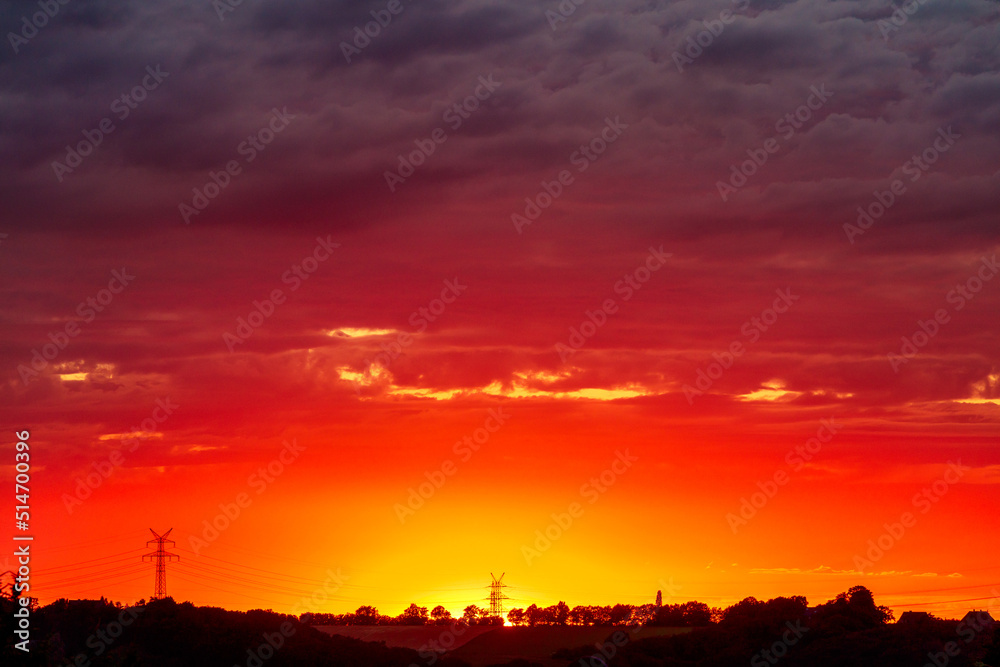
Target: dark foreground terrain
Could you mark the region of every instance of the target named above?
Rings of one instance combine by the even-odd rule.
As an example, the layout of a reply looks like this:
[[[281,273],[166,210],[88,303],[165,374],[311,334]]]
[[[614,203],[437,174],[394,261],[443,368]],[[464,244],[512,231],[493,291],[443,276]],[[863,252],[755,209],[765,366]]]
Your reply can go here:
[[[362,631],[311,627],[290,616],[267,611],[235,612],[165,599],[130,608],[104,600],[62,600],[30,611],[30,653],[16,649],[16,601],[0,597],[4,638],[0,664],[52,666],[253,667],[369,666],[374,667],[450,667],[498,665],[527,666],[611,665],[617,667],[728,667],[733,666],[832,667],[1000,667],[1000,635],[987,616],[973,615],[959,622],[912,615],[894,624],[885,608],[876,606],[868,590],[858,587],[822,605],[810,608],[803,597],[779,598],[766,602],[749,598],[722,611],[718,620],[702,628],[669,628],[635,625],[597,627],[559,624],[518,627],[469,628],[446,655],[427,650],[423,642],[457,627],[369,628]],[[368,641],[344,635],[363,635]]]

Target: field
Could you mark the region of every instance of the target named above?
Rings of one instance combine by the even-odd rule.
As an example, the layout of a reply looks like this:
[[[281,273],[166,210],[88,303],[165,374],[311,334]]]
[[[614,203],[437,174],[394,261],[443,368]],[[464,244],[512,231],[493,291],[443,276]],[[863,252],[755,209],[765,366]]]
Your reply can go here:
[[[464,627],[459,626],[457,630],[452,630],[451,626],[375,626],[355,625],[351,626],[335,625],[321,625],[314,628],[331,635],[339,635],[372,642],[382,642],[391,647],[401,647],[419,650],[434,642],[454,649],[461,646],[480,635],[498,629],[494,626]]]
[[[418,650],[433,641],[451,644],[450,634],[455,640],[448,655],[465,661],[474,667],[478,667],[520,659],[536,662],[547,667],[566,667],[568,659],[552,659],[551,655],[560,649],[571,649],[584,646],[594,647],[594,654],[600,655],[594,644],[606,642],[614,633],[620,631],[628,637],[655,637],[690,632],[691,628],[646,627],[634,635],[626,628],[598,626],[490,627],[474,627],[466,629],[462,634],[451,633],[448,626],[391,627],[383,626],[315,626],[325,633],[352,637],[366,641],[383,642],[388,646],[399,646]]]

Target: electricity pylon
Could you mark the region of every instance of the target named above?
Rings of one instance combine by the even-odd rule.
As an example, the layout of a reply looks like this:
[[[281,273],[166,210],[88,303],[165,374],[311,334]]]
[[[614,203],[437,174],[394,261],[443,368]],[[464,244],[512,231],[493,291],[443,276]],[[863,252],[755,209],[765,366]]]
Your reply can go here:
[[[503,604],[503,600],[510,598],[502,592],[502,588],[507,586],[501,582],[505,573],[502,573],[499,579],[491,573],[492,582],[490,586],[490,607],[489,612],[491,616],[503,619],[504,615]]]
[[[167,539],[168,535],[172,532],[172,528],[161,536],[151,529],[150,530],[156,539],[147,541],[147,548],[156,548],[153,553],[143,555],[143,561],[155,558],[155,579],[154,594],[152,599],[157,600],[166,597],[166,562],[170,562],[174,559],[180,560],[179,556],[166,551],[164,547],[168,544],[172,546],[176,544],[173,540]]]

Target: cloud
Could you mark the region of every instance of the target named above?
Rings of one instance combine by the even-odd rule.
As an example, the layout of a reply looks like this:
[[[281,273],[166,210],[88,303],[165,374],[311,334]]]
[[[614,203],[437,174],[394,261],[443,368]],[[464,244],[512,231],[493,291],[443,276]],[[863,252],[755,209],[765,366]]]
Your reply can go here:
[[[864,432],[953,429],[981,441],[995,422],[997,353],[992,316],[1000,305],[999,282],[986,285],[897,376],[886,360],[974,269],[980,257],[996,253],[1000,100],[996,93],[995,6],[969,1],[927,6],[886,40],[877,26],[891,11],[881,2],[753,2],[681,73],[671,56],[733,2],[587,4],[553,32],[541,8],[482,1],[411,3],[349,64],[340,47],[380,4],[245,2],[221,21],[210,5],[70,3],[19,52],[0,55],[4,113],[0,191],[5,207],[0,314],[9,333],[0,347],[0,395],[7,410],[48,411],[68,430],[67,449],[130,427],[156,395],[184,395],[218,423],[258,421],[265,408],[296,422],[304,410],[360,400],[393,411],[401,401],[517,400],[618,403],[683,422],[725,423],[733,415],[781,428],[835,407],[847,408]],[[92,320],[39,378],[25,387],[16,371],[99,290],[108,271],[125,265],[136,272],[137,282]],[[852,246],[842,229],[949,125],[961,136]],[[293,293],[280,276],[305,255],[319,233],[336,235],[344,250]],[[554,346],[608,297],[621,307],[565,368]],[[673,252],[672,262],[626,301],[613,288],[652,244]],[[230,355],[221,338],[275,289],[285,289],[288,301]],[[469,282],[469,293],[418,334],[408,318],[456,274]],[[748,349],[693,406],[680,388],[736,340]],[[519,236],[509,218],[564,169],[576,180]],[[803,296],[794,310],[750,342],[741,328],[787,286]],[[394,194],[383,175],[439,127],[448,135]],[[177,210],[233,159],[243,170],[186,226]],[[60,184],[51,167],[107,116],[116,127]],[[582,172],[570,160],[598,134],[607,117],[621,117],[628,130]],[[442,117],[488,74],[503,84],[454,131]],[[726,203],[716,185],[776,136],[779,146]],[[265,126],[275,107],[295,117],[250,163],[238,147]],[[170,75],[123,119],[111,105],[141,83],[149,65]],[[817,85],[833,94],[786,138],[778,124],[807,104]],[[402,332],[415,338],[381,377],[371,361]],[[205,443],[196,418],[178,415],[163,437]],[[33,2],[5,4],[0,23],[16,27]],[[984,459],[978,479],[991,481],[993,459]]]

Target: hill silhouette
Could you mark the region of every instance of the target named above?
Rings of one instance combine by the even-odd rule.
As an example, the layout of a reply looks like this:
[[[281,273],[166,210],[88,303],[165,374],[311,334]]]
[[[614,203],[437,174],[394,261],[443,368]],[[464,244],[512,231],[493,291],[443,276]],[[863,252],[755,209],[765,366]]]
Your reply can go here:
[[[329,636],[298,621],[295,617],[262,610],[240,612],[176,602],[168,598],[133,607],[102,600],[60,600],[34,610],[31,616],[33,642],[29,654],[16,649],[8,638],[0,662],[5,665],[97,667],[229,667],[234,665],[250,667],[316,666],[345,667],[368,665],[375,667],[407,667],[419,660],[416,651],[342,637]],[[9,599],[3,599],[3,620],[5,638],[13,637],[13,608]]]
[[[31,610],[32,641],[30,654],[15,649],[13,636],[16,599],[0,597],[5,641],[0,658],[3,665],[98,667],[328,667],[446,667],[607,665],[611,667],[726,667],[733,666],[842,667],[1000,667],[1000,627],[986,613],[970,613],[960,621],[938,619],[928,614],[909,614],[894,624],[890,610],[876,604],[870,590],[857,586],[825,603],[811,607],[801,595],[762,601],[749,597],[724,609],[710,609],[697,601],[680,605],[622,605],[569,608],[565,603],[513,614],[523,627],[502,627],[493,619],[478,618],[478,608],[466,615],[476,628],[460,641],[431,651],[419,637],[439,638],[473,629],[462,620],[412,607],[397,618],[382,616],[372,607],[363,607],[360,614],[336,615],[342,627],[351,618],[367,641],[347,636],[330,625],[331,615],[303,615],[303,619],[267,610],[240,612],[176,602],[169,598],[126,607],[108,600],[60,600]]]

